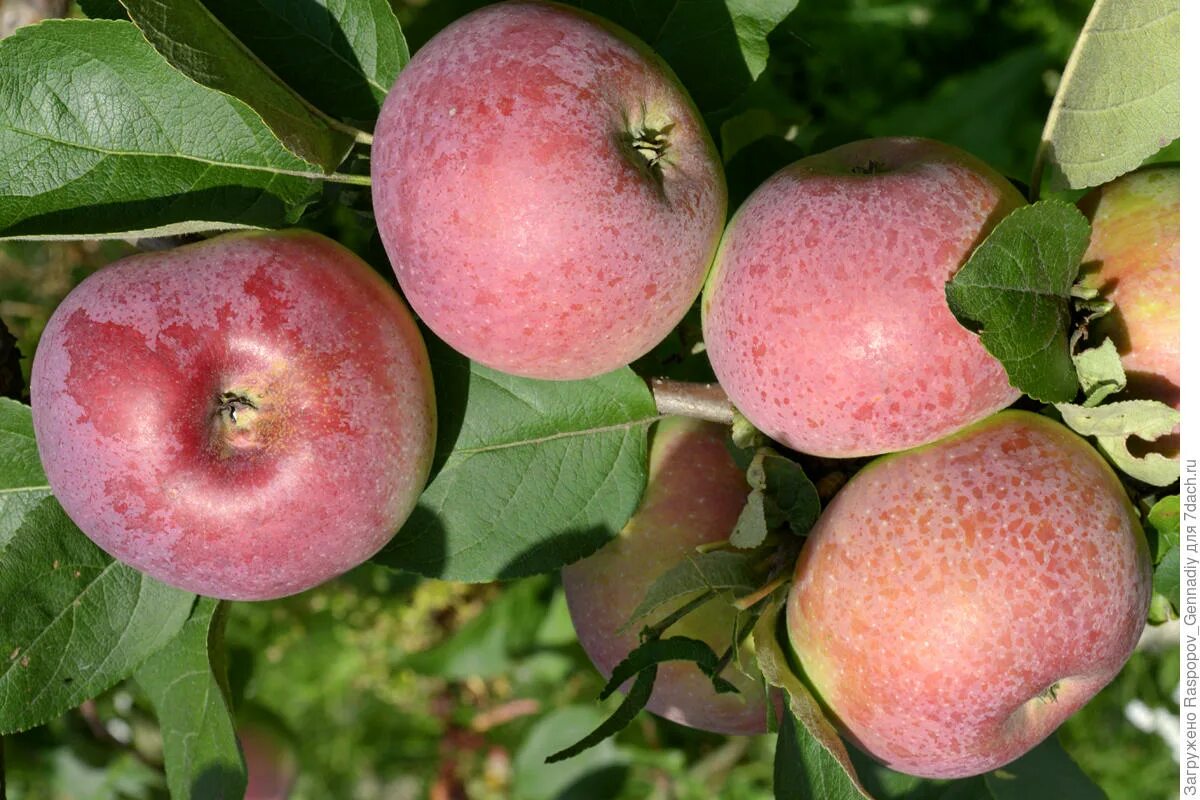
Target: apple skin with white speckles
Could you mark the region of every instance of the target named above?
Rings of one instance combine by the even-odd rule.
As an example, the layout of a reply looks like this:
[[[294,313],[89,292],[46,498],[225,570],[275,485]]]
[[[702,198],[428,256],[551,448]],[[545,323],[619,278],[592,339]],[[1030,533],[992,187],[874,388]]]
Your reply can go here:
[[[1079,204],[1092,223],[1092,239],[1083,258],[1082,280],[1115,304],[1115,311],[1097,320],[1093,336],[1097,344],[1105,335],[1114,339],[1129,380],[1129,392],[1135,396],[1159,400],[1178,408],[1180,376],[1180,187],[1178,166],[1154,166],[1123,176],[1089,193]]]
[[[710,423],[670,416],[659,423],[651,444],[649,482],[640,507],[618,536],[597,553],[562,569],[562,583],[578,639],[598,670],[606,676],[637,646],[639,629],[690,601],[689,596],[618,633],[654,581],[700,545],[729,538],[750,488],[723,444],[729,429]],[[766,695],[761,681],[749,677],[733,665],[721,674],[735,685],[740,693],[716,694],[709,679],[691,662],[660,663],[648,710],[680,724],[724,734],[753,734],[767,731]],[[667,629],[666,636],[685,636],[705,641],[720,655],[729,646],[735,615],[733,608],[715,599]],[[747,654],[740,668],[752,670],[753,659]]]
[[[631,35],[584,12],[547,2],[512,2],[486,7],[450,25],[422,47],[391,88],[376,128],[372,153],[372,196],[380,234],[402,289],[417,315],[454,349],[483,364],[508,373],[543,379],[580,379],[614,370],[647,353],[675,327],[698,296],[725,222],[727,195],[719,157],[697,110],[666,64]],[[661,132],[667,146],[654,165],[633,146],[633,138],[646,132]]]
[[[1037,745],[1115,676],[1137,644],[1151,597],[1148,548],[1135,513],[1112,469],[1088,444],[1060,424],[1028,412],[1008,410],[935,444],[876,460],[856,475],[835,497],[811,533],[801,553],[787,605],[788,635],[805,675],[844,733],[865,751],[894,770],[931,778],[966,777],[1001,767]]]
[[[950,434],[1009,405],[1019,397],[1000,364],[950,312],[943,288],[998,221],[1026,201],[1006,179],[966,152],[928,139],[865,139],[801,160],[773,175],[744,202],[729,225],[704,291],[703,312],[704,337],[715,374],[739,410],[760,430],[797,451],[834,458],[867,456],[913,448]]]
[[[302,591],[356,566],[381,548],[409,515],[429,473],[435,430],[432,377],[423,342],[409,312],[387,283],[347,249],[313,232],[234,233],[173,250],[137,255],[112,264],[81,283],[57,308],[40,341],[33,364],[31,392],[36,441],[52,490],[70,517],[102,550],[159,580],[199,594],[231,599],[269,599]]]

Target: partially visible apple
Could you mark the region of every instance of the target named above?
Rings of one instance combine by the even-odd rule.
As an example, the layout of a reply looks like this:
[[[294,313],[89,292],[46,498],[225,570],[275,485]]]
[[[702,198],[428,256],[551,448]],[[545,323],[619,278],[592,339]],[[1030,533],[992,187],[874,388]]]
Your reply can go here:
[[[242,724],[237,731],[237,736],[246,765],[247,787],[243,800],[287,800],[290,796],[299,771],[296,755],[292,747],[280,733],[260,724]]]
[[[706,286],[703,304],[704,338],[714,371],[738,409],[765,434],[801,452],[836,458],[876,455],[925,444],[952,433],[1014,402],[1020,393],[1010,386],[1002,365],[950,313],[943,287],[1000,219],[1025,202],[1014,186],[985,164],[957,148],[930,140],[900,138],[859,141],[801,160],[773,175],[746,200],[728,227]]]
[[[1116,305],[1114,311],[1097,321],[1093,337],[1100,341],[1106,336],[1114,339],[1128,377],[1130,394],[1160,400],[1178,408],[1180,376],[1180,188],[1178,166],[1155,166],[1127,174],[1089,193],[1079,204],[1093,225],[1091,242],[1083,260],[1084,283],[1098,290]]]
[[[1043,416],[1017,411],[1001,413],[940,442],[871,462],[838,493],[812,531],[802,551],[786,609],[790,640],[806,677],[845,734],[870,755],[893,769],[925,777],[952,778],[979,774],[1007,764],[1039,743],[1115,676],[1133,650],[1144,624],[1151,592],[1147,543],[1122,485],[1102,457],[1077,435]]]
[[[372,153],[372,195],[379,230],[402,289],[417,315],[455,350],[498,370],[534,378],[567,379],[590,377],[623,366],[649,351],[675,327],[699,294],[725,221],[727,195],[720,160],[699,113],[667,65],[635,37],[583,11],[544,2],[508,2],[486,7],[446,27],[416,54],[389,92],[376,128]]]
[[[234,599],[274,598],[302,591],[356,566],[381,548],[406,519],[427,479],[433,450],[435,415],[430,367],[420,334],[399,297],[361,260],[333,241],[306,231],[230,234],[178,249],[132,256],[85,279],[58,307],[44,332],[33,363],[31,393],[38,448],[53,492],[75,523],[110,555],[166,583],[205,595]]]
[[[598,670],[606,676],[637,646],[639,628],[684,605],[691,597],[670,604],[651,617],[618,632],[658,577],[704,544],[728,539],[750,490],[724,445],[727,427],[672,416],[659,422],[651,445],[649,481],[642,503],[618,537],[595,554],[561,570],[565,594],[579,640]],[[716,694],[710,681],[693,663],[683,662],[661,663],[648,709],[665,718],[695,728],[729,734],[759,733],[767,730],[767,703],[762,681],[749,677],[734,664],[721,673],[739,689],[739,693]],[[706,641],[719,656],[729,647],[735,614],[733,608],[715,599],[667,629],[665,636],[685,636]],[[753,670],[751,657],[742,658],[741,669]]]

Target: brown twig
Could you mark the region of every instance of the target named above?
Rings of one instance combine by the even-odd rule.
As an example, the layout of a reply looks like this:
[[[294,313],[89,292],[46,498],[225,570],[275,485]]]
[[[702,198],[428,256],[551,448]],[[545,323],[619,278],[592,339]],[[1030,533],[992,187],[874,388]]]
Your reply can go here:
[[[689,417],[729,425],[734,422],[734,408],[724,390],[717,384],[706,384],[678,381],[660,378],[653,378],[648,381],[658,410],[661,414]]]

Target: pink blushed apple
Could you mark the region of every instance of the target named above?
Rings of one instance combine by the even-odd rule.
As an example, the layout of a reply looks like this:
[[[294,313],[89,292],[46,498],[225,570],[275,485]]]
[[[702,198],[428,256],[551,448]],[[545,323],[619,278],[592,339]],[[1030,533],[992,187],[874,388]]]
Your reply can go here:
[[[431,373],[423,343],[408,310],[383,279],[342,246],[315,233],[235,233],[178,249],[132,256],[89,277],[62,302],[49,322],[34,358],[31,393],[38,448],[55,496],[82,530],[112,556],[166,583],[206,595],[234,599],[266,599],[302,591],[360,564],[383,546],[408,516],[427,478],[433,449],[434,411]]]
[[[728,430],[714,424],[670,416],[659,423],[651,445],[649,482],[641,505],[616,539],[593,555],[562,569],[562,582],[579,641],[599,671],[606,676],[637,646],[639,629],[691,600],[690,596],[651,617],[622,629],[655,580],[701,545],[729,538],[750,490],[724,445]],[[762,681],[747,676],[735,664],[721,673],[739,689],[739,693],[716,694],[709,679],[692,662],[661,663],[647,709],[672,721],[700,729],[729,734],[761,733],[767,730],[767,703]],[[665,636],[684,636],[706,641],[719,656],[730,645],[735,609],[714,599],[667,629]],[[742,668],[751,669],[748,654]]]
[[[256,724],[239,726],[237,736],[246,765],[247,785],[244,800],[288,800],[299,771],[296,755],[291,745],[276,731]]]
[[[937,443],[877,460],[858,473],[835,497],[811,533],[801,553],[787,607],[787,631],[803,672],[844,733],[874,758],[898,771],[934,778],[966,777],[998,768],[1033,748],[1114,677],[1134,649],[1145,620],[1151,593],[1147,543],[1121,483],[1097,451],[1060,424],[1029,412],[1006,411]]]
[[[1102,296],[1116,304],[1113,312],[1097,321],[1095,338],[1110,336],[1116,344],[1129,380],[1130,392],[1141,397],[1160,400],[1178,408],[1180,376],[1180,188],[1178,166],[1157,166],[1127,174],[1088,194],[1079,204],[1092,223],[1092,239],[1083,260],[1084,283],[1101,291]]]
[[[951,315],[943,287],[997,222],[1025,201],[1009,182],[974,157],[948,145],[922,139],[875,139],[848,144],[797,162],[772,176],[746,200],[729,225],[705,289],[703,305],[704,337],[715,374],[739,410],[764,433],[798,451],[842,459],[897,451],[939,439],[1010,404],[1018,397],[999,362]]]
[[[447,27],[417,53],[389,92],[376,129],[372,155],[372,191],[378,228],[403,291],[418,316],[457,351],[498,370],[534,378],[567,379],[590,377],[618,368],[645,354],[674,328],[698,295],[725,221],[727,196],[719,158],[697,110],[668,67],[649,48],[621,30],[586,13],[548,2],[507,2],[484,8]]]

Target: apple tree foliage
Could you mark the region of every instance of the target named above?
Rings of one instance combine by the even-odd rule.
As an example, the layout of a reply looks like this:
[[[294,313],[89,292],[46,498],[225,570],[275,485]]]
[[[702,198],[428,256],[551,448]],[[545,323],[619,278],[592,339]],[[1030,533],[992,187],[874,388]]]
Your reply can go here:
[[[332,203],[368,219],[370,134],[385,93],[410,56],[406,38],[388,0],[82,0],[83,18],[43,22],[0,41],[0,240],[140,239],[309,224]],[[1110,343],[1087,342],[1085,322],[1108,310],[1076,282],[1090,226],[1071,203],[1081,191],[1132,170],[1179,138],[1178,0],[1097,0],[1062,72],[1031,170],[1030,205],[1005,218],[945,289],[950,308],[1004,364],[1014,385],[1098,446],[1123,473],[1144,508],[1156,571],[1152,622],[1178,614],[1178,461],[1129,452],[1128,438],[1154,439],[1174,429],[1179,414],[1162,404],[1120,399],[1126,379]],[[39,726],[130,678],[159,718],[167,782],[173,797],[239,797],[247,779],[234,731],[225,635],[229,605],[164,586],[109,558],[73,526],[51,494],[38,460],[28,405],[0,399],[0,736]],[[439,426],[434,473],[413,515],[374,561],[433,580],[485,582],[552,573],[604,545],[633,513],[646,482],[647,432],[660,413],[644,378],[681,360],[671,341],[640,363],[591,380],[552,383],[512,377],[471,362],[428,337],[436,384]],[[842,741],[790,664],[780,611],[791,565],[820,508],[819,490],[804,471],[821,466],[776,449],[738,420],[732,447],[753,489],[728,547],[697,553],[658,578],[628,624],[643,628],[643,643],[620,667],[605,694],[629,678],[631,688],[612,716],[573,707],[551,713],[561,727],[533,730],[518,757],[519,774],[542,775],[547,757],[569,764],[607,763],[612,735],[636,717],[664,660],[693,660],[719,691],[729,688],[717,674],[730,657],[697,641],[665,636],[661,607],[684,596],[733,599],[741,612],[729,646],[753,646],[766,681],[782,689],[786,711],[779,722],[773,790],[778,798],[962,797],[1085,798],[1103,796],[1053,738],[1017,762],[988,776],[953,783],[922,781],[875,767]],[[726,162],[734,206],[765,175],[814,147],[779,81],[763,81],[782,22],[815,13],[796,0],[578,0],[643,38],[672,65],[706,117]],[[982,124],[1007,131],[1005,99],[1046,66],[1033,51],[1015,51],[984,71],[942,85],[927,101],[983,116]],[[541,600],[518,584],[466,632],[499,654],[532,636],[500,611],[526,613]],[[467,676],[483,667],[452,646],[411,654],[411,668]],[[905,127],[925,114],[919,103],[880,114],[871,133],[940,133]],[[430,6],[435,28],[474,2]],[[16,371],[6,356],[0,371],[7,387]],[[1029,164],[998,163],[1011,174]]]

